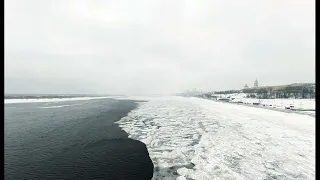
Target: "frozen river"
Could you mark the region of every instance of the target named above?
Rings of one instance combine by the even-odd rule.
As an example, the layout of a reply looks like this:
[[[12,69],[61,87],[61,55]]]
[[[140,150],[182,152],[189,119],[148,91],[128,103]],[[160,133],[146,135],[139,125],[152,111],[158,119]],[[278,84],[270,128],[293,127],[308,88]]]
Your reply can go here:
[[[159,97],[140,104],[138,108],[132,111],[118,122],[120,127],[128,133],[129,137],[141,141],[146,144],[151,158],[155,167],[153,179],[197,179],[201,180],[224,179],[250,179],[254,180],[261,179],[315,179],[315,118],[307,115],[281,112],[271,110],[224,103],[195,98],[173,97]]]

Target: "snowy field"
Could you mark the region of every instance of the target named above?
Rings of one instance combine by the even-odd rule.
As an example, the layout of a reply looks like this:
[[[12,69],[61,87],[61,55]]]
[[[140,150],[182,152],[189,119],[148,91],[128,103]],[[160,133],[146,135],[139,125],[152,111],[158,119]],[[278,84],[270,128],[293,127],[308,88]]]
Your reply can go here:
[[[153,179],[194,179],[198,180],[231,179],[251,180],[268,179],[315,179],[315,118],[310,116],[291,113],[287,113],[259,108],[255,108],[229,103],[225,103],[196,98],[173,97],[159,98],[161,97],[147,99],[151,101],[141,103],[139,107],[117,122],[132,138],[143,142],[147,145],[149,153],[155,167]],[[143,98],[135,98],[143,101]]]

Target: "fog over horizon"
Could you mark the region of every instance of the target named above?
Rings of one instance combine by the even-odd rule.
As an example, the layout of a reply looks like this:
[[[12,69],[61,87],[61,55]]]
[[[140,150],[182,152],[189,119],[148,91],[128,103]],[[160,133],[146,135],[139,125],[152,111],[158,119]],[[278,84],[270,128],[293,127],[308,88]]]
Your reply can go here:
[[[315,1],[311,0],[300,1],[296,0],[245,0],[241,1],[207,0],[192,1],[188,0],[139,0],[135,1],[97,0],[92,1],[86,0],[5,0],[5,93],[48,94],[78,94],[117,94],[129,95],[172,94],[194,89],[205,91],[240,89],[247,83],[252,88],[254,80],[258,79],[260,85],[279,85],[303,82],[315,83]]]

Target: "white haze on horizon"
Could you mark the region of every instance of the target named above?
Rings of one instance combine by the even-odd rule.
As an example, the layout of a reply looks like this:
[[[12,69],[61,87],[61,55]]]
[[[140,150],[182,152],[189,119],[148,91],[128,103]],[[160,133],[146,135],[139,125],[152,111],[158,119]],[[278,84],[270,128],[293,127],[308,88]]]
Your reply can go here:
[[[193,89],[208,91],[234,89],[240,89],[246,84],[252,86],[255,79],[262,85],[275,85],[299,82],[315,82],[315,1],[307,0],[260,0],[227,1],[221,0],[201,0],[197,1],[185,0],[141,0],[133,1],[97,0],[93,1],[85,0],[5,0],[5,93],[96,93],[133,95],[148,94],[171,94]]]

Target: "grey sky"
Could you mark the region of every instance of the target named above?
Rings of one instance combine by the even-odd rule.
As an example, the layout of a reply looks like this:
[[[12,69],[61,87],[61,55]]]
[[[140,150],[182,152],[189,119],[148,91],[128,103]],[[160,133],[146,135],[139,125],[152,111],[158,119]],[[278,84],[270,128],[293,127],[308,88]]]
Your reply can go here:
[[[189,89],[210,90],[241,89],[246,83],[251,87],[256,77],[261,85],[274,85],[298,82],[315,82],[315,4],[314,0],[212,0],[121,0],[27,0],[5,0],[5,93],[100,93],[123,94],[163,94],[179,92]]]

